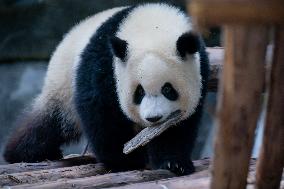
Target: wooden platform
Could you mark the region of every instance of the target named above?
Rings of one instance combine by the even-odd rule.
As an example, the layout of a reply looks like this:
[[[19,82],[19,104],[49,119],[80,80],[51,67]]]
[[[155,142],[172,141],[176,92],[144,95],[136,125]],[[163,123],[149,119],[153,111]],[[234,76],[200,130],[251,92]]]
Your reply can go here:
[[[138,188],[145,189],[149,188],[160,189],[207,189],[210,185],[210,159],[205,159],[194,161],[196,168],[196,173],[188,176],[178,177],[172,173],[166,170],[139,170],[117,173],[112,173],[111,170],[106,170],[102,164],[96,162],[94,158],[90,156],[80,156],[78,157],[73,157],[54,162],[28,163],[21,163],[4,165],[0,165],[0,188],[6,186],[9,188],[121,188],[134,189]],[[224,52],[222,48],[217,47],[215,48],[208,48],[210,63],[210,81],[208,86],[210,91],[216,91],[218,82],[218,77],[222,69]],[[250,169],[249,176],[247,180],[248,185],[247,188],[253,188],[255,181],[256,160],[252,159],[250,165]],[[267,61],[271,60],[272,47],[269,47],[267,51]],[[281,189],[284,189],[284,179],[282,175]]]
[[[53,162],[29,163],[20,163],[4,165],[0,165],[0,187],[19,188],[106,188],[145,189],[149,188],[158,189],[181,189],[185,188],[192,189],[202,189],[209,188],[210,176],[210,159],[205,159],[194,161],[196,168],[196,173],[186,176],[178,177],[172,173],[166,170],[138,170],[116,173],[111,173],[111,170],[106,170],[102,164],[96,162],[94,158],[90,156],[77,156]],[[250,173],[248,179],[248,188],[253,187],[255,174],[256,160],[252,158],[250,168]],[[284,177],[282,177],[281,189],[284,188]]]

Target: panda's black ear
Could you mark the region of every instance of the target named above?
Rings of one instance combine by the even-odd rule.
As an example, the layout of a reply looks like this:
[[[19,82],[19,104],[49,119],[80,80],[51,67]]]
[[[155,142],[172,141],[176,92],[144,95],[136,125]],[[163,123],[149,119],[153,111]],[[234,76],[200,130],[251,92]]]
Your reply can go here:
[[[119,58],[123,61],[125,61],[127,56],[127,47],[128,45],[126,41],[119,38],[115,36],[110,38],[110,44],[113,52],[115,56]]]
[[[183,58],[187,57],[186,56],[186,54],[193,54],[199,51],[200,46],[200,42],[198,34],[192,33],[193,32],[189,32],[182,34],[178,39],[176,45],[179,55]]]

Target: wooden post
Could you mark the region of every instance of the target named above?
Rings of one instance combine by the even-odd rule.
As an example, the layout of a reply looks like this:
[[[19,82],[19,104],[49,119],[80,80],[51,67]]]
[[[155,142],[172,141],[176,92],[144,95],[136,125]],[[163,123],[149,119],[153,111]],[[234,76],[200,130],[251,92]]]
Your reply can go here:
[[[266,117],[266,121],[265,125],[263,142],[260,156],[259,161],[257,168],[256,181],[257,179],[256,188],[261,189],[276,189],[280,187],[280,183],[284,164],[284,78],[282,74],[284,74],[284,28],[282,25],[282,28],[276,31],[275,42],[274,57],[271,72],[270,84],[269,93],[269,98]]]
[[[219,126],[215,143],[215,151],[213,163],[213,170],[211,188],[216,189],[242,189],[246,188],[247,175],[253,142],[255,129],[261,106],[261,98],[264,82],[264,69],[265,55],[268,38],[268,31],[266,27],[256,26],[241,26],[231,25],[225,27],[225,62],[218,99],[218,116],[217,121]]]

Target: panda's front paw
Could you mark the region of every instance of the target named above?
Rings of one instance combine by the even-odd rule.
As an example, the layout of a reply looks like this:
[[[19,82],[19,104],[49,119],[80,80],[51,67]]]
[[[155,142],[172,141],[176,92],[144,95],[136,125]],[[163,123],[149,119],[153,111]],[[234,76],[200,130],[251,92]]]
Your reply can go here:
[[[166,161],[159,167],[162,169],[166,169],[174,173],[179,176],[186,175],[193,173],[195,170],[193,163],[191,161],[187,162],[178,161],[170,160],[171,161]]]

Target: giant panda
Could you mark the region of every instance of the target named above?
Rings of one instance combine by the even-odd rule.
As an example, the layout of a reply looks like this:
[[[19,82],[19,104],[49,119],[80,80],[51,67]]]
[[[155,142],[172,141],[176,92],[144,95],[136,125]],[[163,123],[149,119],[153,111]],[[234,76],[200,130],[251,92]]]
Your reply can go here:
[[[134,6],[114,8],[97,14],[86,19],[77,25],[66,35],[53,54],[50,61],[42,92],[34,101],[29,111],[24,114],[18,123],[19,127],[12,134],[5,148],[4,157],[9,163],[20,162],[34,162],[46,160],[54,160],[62,158],[61,146],[80,139],[81,133],[85,134],[98,161],[113,171],[120,171],[145,168],[146,164],[153,169],[167,169],[179,175],[190,174],[195,170],[191,160],[191,154],[201,116],[208,75],[208,60],[203,42],[200,36],[193,31],[190,18],[178,8],[168,4],[149,3]],[[123,154],[123,145],[136,135],[141,128],[154,126],[165,121],[172,113],[177,111],[181,113],[180,119],[173,126],[146,145],[127,155]]]

